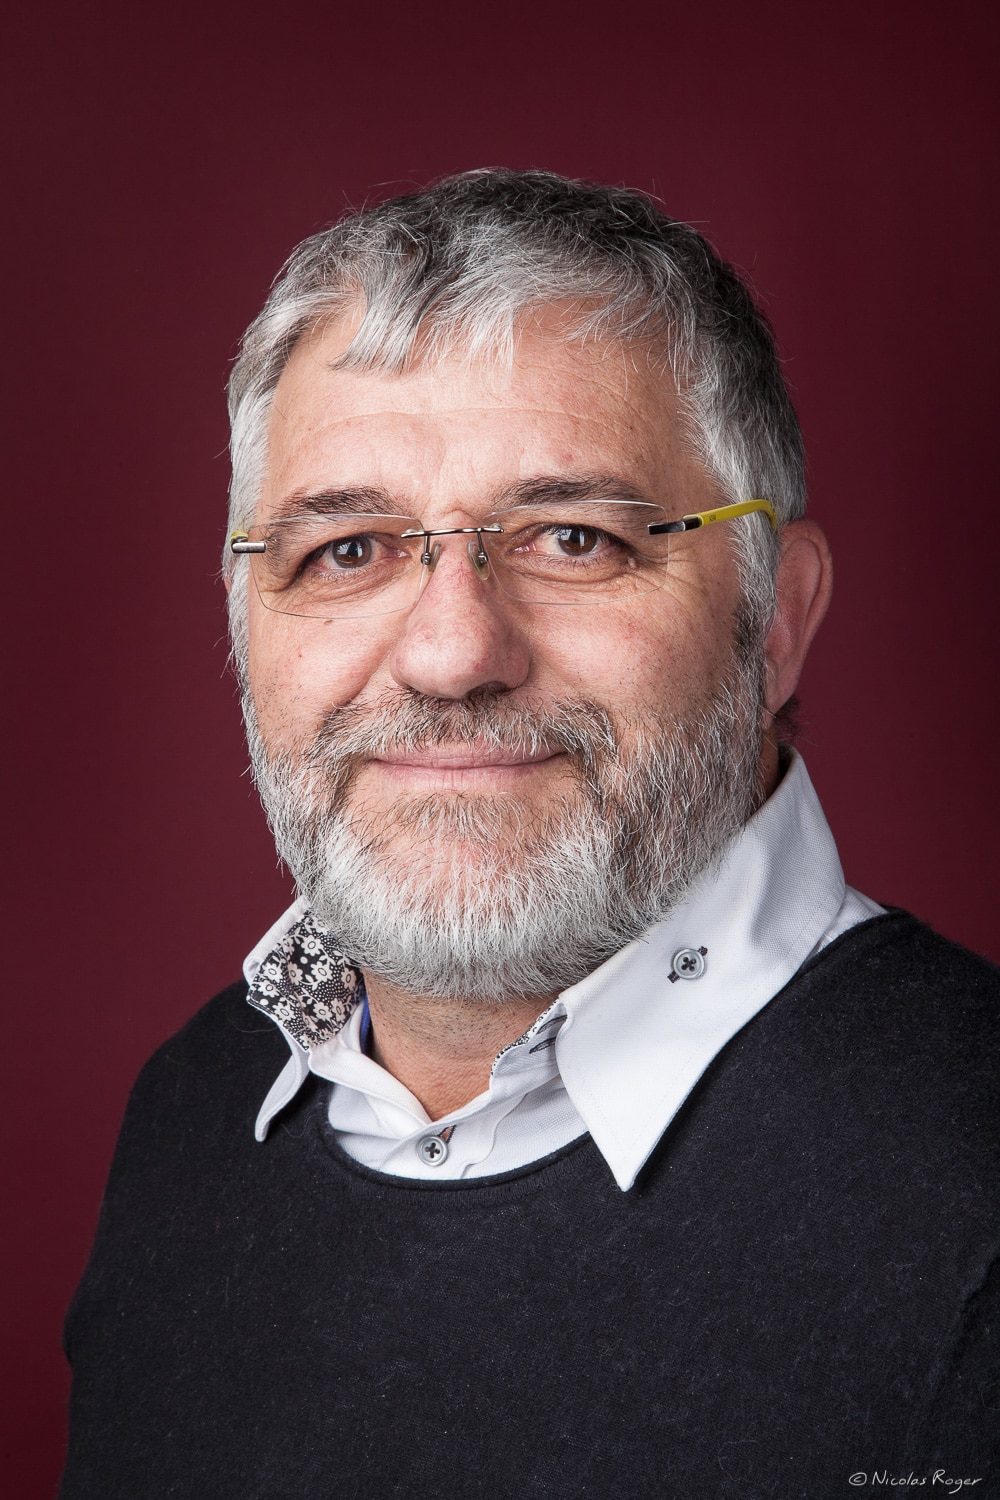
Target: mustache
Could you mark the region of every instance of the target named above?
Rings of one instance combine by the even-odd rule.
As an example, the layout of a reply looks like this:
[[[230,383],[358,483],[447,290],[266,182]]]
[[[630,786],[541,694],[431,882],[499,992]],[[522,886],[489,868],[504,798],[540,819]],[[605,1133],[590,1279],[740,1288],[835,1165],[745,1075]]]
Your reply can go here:
[[[615,723],[608,711],[590,700],[550,700],[543,704],[517,703],[488,690],[479,690],[461,700],[433,699],[410,690],[387,694],[368,704],[353,702],[333,709],[326,715],[305,756],[307,769],[320,775],[335,798],[343,794],[363,760],[441,745],[470,744],[492,752],[535,755],[546,751],[567,753],[595,795],[600,789],[602,766],[618,758],[619,744]]]

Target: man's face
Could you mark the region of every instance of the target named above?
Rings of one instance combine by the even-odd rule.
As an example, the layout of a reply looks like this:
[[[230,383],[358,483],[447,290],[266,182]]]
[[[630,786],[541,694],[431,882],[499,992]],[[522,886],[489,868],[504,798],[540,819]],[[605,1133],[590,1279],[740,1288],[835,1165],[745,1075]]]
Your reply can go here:
[[[663,589],[581,608],[518,603],[476,573],[461,538],[449,539],[411,610],[378,618],[324,622],[274,613],[249,588],[249,681],[263,753],[280,770],[266,799],[270,802],[308,766],[312,775],[290,794],[354,831],[353,880],[362,848],[409,899],[446,912],[449,893],[467,910],[485,867],[497,887],[511,888],[534,860],[539,869],[592,813],[616,809],[620,835],[635,843],[643,809],[623,813],[614,797],[629,799],[628,780],[650,746],[666,737],[680,757],[699,758],[698,728],[714,710],[719,722],[733,718],[734,634],[741,601],[730,529],[722,526],[676,539]],[[352,327],[331,326],[296,347],[277,387],[270,424],[267,474],[257,513],[259,522],[295,508],[296,498],[334,489],[379,491],[383,512],[418,517],[429,530],[472,525],[527,480],[607,477],[607,494],[625,493],[665,507],[671,518],[717,505],[723,497],[686,443],[677,401],[668,379],[616,346],[563,344],[542,321],[522,335],[512,371],[456,359],[398,376],[334,371]],[[736,706],[743,718],[734,818],[737,824],[753,808],[759,739],[759,693]],[[321,880],[312,851],[312,871],[294,870],[307,889]],[[646,776],[651,786],[677,771],[659,764]],[[650,834],[663,843],[661,823],[649,812]],[[297,816],[294,805],[274,814],[279,824]],[[691,808],[677,805],[669,817],[691,819]],[[333,900],[334,920],[346,921],[343,904]],[[593,754],[581,750],[574,715]],[[392,745],[392,724],[404,726],[400,744]]]
[[[684,442],[677,400],[668,380],[616,348],[564,346],[539,332],[524,336],[512,373],[456,362],[401,376],[336,372],[330,366],[346,345],[350,330],[337,325],[296,348],[277,386],[270,425],[269,464],[256,518],[266,520],[293,496],[333,488],[379,488],[391,513],[421,518],[429,528],[467,527],[521,481],[542,476],[608,475],[610,495],[619,479],[675,516],[720,504],[720,491]],[[624,718],[658,704],[680,710],[701,700],[729,663],[739,595],[730,528],[721,526],[674,540],[665,588],[617,605],[518,607],[478,578],[462,544],[448,546],[410,613],[366,621],[315,622],[268,612],[250,589],[250,680],[262,735],[271,750],[300,748],[312,738],[332,706],[372,702],[401,688],[452,701],[495,683],[525,702],[586,696]],[[365,767],[354,788],[370,809],[392,809],[401,795],[446,789],[482,790],[528,802],[549,798],[567,772],[558,757],[521,769],[378,762]]]

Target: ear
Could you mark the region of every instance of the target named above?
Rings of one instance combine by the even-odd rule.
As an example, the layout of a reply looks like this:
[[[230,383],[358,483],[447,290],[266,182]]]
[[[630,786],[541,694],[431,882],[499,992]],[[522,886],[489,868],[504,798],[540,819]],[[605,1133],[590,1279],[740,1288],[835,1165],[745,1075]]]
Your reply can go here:
[[[816,523],[810,520],[797,520],[784,525],[781,532],[781,557],[776,580],[776,614],[765,643],[766,680],[765,703],[771,715],[775,715],[795,691],[809,647],[829,605],[832,592],[832,559],[825,535]]]

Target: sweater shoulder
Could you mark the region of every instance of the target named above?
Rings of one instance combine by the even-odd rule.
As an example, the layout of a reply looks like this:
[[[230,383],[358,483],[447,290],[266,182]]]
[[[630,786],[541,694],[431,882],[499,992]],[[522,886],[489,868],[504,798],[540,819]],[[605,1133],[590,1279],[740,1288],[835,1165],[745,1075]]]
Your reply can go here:
[[[819,953],[811,963],[846,950],[873,953],[893,951],[901,955],[933,954],[950,968],[972,972],[1000,986],[1000,968],[990,960],[939,933],[916,916],[902,908],[887,907],[883,912],[849,928]]]
[[[998,1147],[1000,1075],[996,1064],[1000,1033],[1000,968],[936,933],[908,913],[893,911],[849,930],[811,960],[749,1025],[739,1054],[762,1089],[779,1088],[803,1115],[820,1114],[850,1136],[893,1137],[903,1158],[923,1152],[994,1164]]]
[[[946,1016],[949,1036],[965,1030],[994,1032],[1000,1020],[1000,967],[948,939],[908,913],[897,908],[848,930],[807,963],[791,983],[811,990],[835,986],[839,993],[851,995],[871,1015],[904,1015],[912,1022]]]
[[[157,1048],[145,1067],[154,1067],[169,1063],[184,1063],[201,1054],[207,1047],[216,1055],[245,1054],[254,1050],[259,1037],[275,1035],[277,1029],[274,1024],[247,1004],[248,988],[246,981],[241,979],[228,986],[200,1007],[181,1028]]]
[[[183,1027],[158,1048],[143,1067],[133,1089],[126,1120],[133,1125],[138,1117],[168,1113],[176,1120],[194,1120],[206,1116],[246,1116],[250,1124],[288,1056],[287,1043],[274,1023],[246,1004],[248,985],[242,980],[227,987],[199,1009]]]

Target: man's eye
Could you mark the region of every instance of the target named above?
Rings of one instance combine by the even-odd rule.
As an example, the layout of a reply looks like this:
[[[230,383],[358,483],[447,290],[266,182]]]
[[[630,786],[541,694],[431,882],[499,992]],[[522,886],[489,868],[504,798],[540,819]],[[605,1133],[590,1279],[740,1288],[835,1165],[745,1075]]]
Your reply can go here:
[[[602,533],[590,527],[575,525],[566,525],[555,530],[553,537],[565,555],[580,556],[590,554],[598,548],[602,539]]]
[[[321,559],[340,568],[351,569],[365,565],[371,561],[374,553],[372,538],[361,535],[357,535],[330,543],[321,555]]]
[[[386,560],[386,546],[380,547],[378,538],[371,534],[358,533],[345,537],[335,538],[308,549],[298,567],[304,571],[335,573],[361,570],[375,563]]]
[[[578,523],[555,523],[530,529],[524,534],[520,543],[515,543],[515,551],[543,556],[586,559],[608,558],[622,546],[620,540],[600,527]]]

